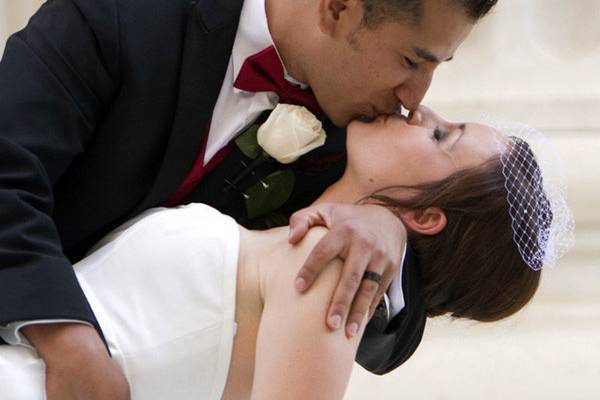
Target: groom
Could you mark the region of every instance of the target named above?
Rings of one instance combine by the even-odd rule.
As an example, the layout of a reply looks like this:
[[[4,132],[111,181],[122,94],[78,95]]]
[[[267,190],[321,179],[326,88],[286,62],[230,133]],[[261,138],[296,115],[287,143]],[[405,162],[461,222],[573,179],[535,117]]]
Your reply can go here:
[[[46,361],[48,398],[127,398],[127,385],[106,354],[94,318],[74,276],[71,264],[81,258],[94,242],[116,226],[148,207],[202,200],[211,203],[242,202],[241,190],[230,190],[226,196],[204,190],[215,177],[243,157],[227,143],[278,101],[304,105],[327,116],[335,126],[345,126],[351,119],[416,108],[426,92],[436,66],[451,58],[476,21],[496,3],[490,0],[53,0],[43,6],[26,28],[9,39],[0,67],[0,321],[3,340],[16,345],[28,339]],[[309,225],[323,219],[331,228],[299,274],[298,290],[307,290],[326,260],[339,255],[345,259],[343,278],[333,297],[328,323],[334,329],[348,315],[347,332],[352,335],[353,327],[377,303],[397,273],[402,255],[397,246],[406,233],[391,213],[377,207],[329,205],[301,212],[292,219],[292,241],[297,241]],[[425,316],[414,265],[403,265],[401,283],[405,306],[388,325],[368,327],[357,361],[379,374],[393,369],[411,355],[421,339]],[[311,201],[315,194],[337,178],[343,158],[343,134],[332,132],[325,148],[298,161],[299,187],[284,209],[290,210]],[[366,269],[384,277],[381,284],[361,279]]]

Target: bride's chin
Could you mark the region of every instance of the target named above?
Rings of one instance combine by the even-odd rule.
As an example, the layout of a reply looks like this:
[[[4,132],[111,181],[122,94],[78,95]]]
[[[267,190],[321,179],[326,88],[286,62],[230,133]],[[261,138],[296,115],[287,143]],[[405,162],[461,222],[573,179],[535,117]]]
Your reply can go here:
[[[366,123],[357,119],[353,119],[347,126],[347,132],[350,133],[350,132],[360,128],[360,126],[365,124]]]
[[[356,137],[364,136],[369,129],[369,125],[370,123],[355,119],[350,122],[347,126],[346,130],[348,139],[346,141],[352,140],[356,140]]]

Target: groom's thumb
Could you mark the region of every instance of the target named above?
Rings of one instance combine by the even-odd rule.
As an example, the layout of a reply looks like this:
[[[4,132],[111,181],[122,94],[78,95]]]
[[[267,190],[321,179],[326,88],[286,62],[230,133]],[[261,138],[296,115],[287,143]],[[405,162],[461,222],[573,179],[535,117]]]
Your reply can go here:
[[[310,227],[310,225],[306,217],[301,216],[297,216],[295,214],[290,218],[289,235],[288,240],[290,244],[295,244],[299,242],[303,238]]]
[[[318,205],[312,206],[300,210],[294,213],[290,218],[289,244],[295,244],[303,238],[311,227],[318,225],[326,225],[326,221],[323,214],[323,209],[328,207],[324,205]]]

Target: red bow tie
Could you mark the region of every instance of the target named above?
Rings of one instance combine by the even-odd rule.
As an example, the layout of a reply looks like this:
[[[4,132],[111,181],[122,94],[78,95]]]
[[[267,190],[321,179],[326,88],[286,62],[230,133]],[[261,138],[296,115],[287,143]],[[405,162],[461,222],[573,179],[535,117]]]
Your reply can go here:
[[[275,92],[279,97],[279,101],[282,103],[292,104],[304,106],[314,113],[321,113],[321,109],[311,89],[303,90],[294,86],[285,80],[283,67],[273,44],[263,50],[249,57],[245,60],[234,84],[236,88],[250,92]]]

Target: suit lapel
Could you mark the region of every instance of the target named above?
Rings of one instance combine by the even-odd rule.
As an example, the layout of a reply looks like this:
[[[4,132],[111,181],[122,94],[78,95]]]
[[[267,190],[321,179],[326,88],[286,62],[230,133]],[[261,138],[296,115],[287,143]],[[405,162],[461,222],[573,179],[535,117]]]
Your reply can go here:
[[[179,85],[177,106],[170,137],[161,166],[153,185],[144,199],[136,209],[135,214],[148,208],[161,204],[177,189],[193,165],[203,140],[203,133],[210,120],[214,106],[217,100],[230,57],[241,11],[243,0],[201,0],[191,5],[188,15]]]

